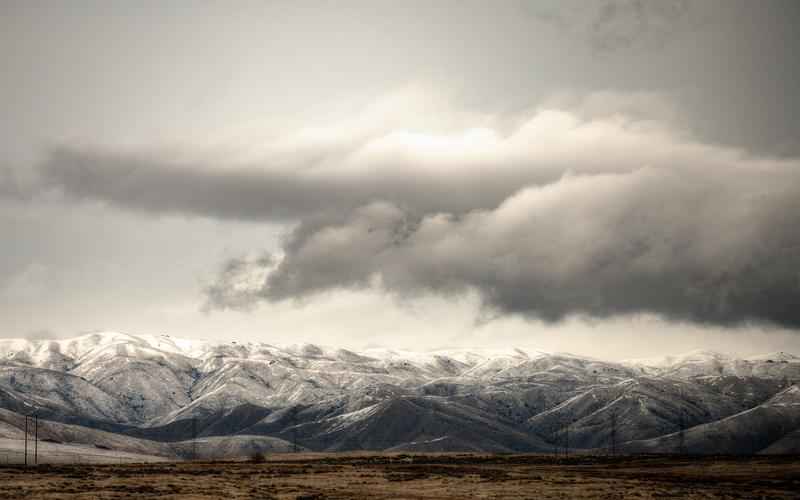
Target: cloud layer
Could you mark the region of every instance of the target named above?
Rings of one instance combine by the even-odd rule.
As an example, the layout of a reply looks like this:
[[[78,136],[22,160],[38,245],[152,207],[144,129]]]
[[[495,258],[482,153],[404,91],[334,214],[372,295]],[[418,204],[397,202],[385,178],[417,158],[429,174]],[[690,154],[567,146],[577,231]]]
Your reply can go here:
[[[266,280],[250,296],[272,301],[302,297],[330,289],[378,286],[400,294],[430,293],[447,294],[478,290],[486,306],[503,313],[518,313],[554,321],[575,313],[600,317],[650,311],[675,319],[728,325],[746,321],[767,321],[793,327],[800,326],[800,314],[795,306],[800,295],[800,239],[792,229],[800,220],[800,194],[796,188],[774,190],[767,204],[758,190],[743,194],[741,183],[708,178],[691,180],[664,169],[644,168],[630,173],[567,177],[546,186],[525,188],[494,209],[460,215],[440,213],[418,217],[391,204],[378,202],[358,208],[342,221],[312,221],[301,223],[284,248],[286,255],[275,268],[264,260],[239,267],[246,277],[263,270]],[[222,306],[240,306],[243,296],[238,293],[233,301],[217,302]],[[234,283],[226,273],[223,283]]]
[[[190,214],[224,218],[289,221],[297,224],[279,253],[252,260],[240,259],[227,263],[207,292],[209,307],[247,309],[258,302],[305,298],[332,290],[374,287],[400,295],[478,293],[487,309],[555,321],[575,313],[601,317],[641,312],[656,313],[672,319],[727,325],[754,320],[800,328],[800,176],[800,164],[795,160],[752,157],[740,151],[698,143],[659,122],[599,112],[595,98],[592,114],[560,109],[538,109],[512,126],[493,118],[460,115],[445,126],[400,128],[391,120],[370,118],[291,134],[221,163],[189,153],[99,151],[64,147],[53,151],[37,170],[39,189],[55,190],[72,199],[100,201],[144,212]]]
[[[251,220],[294,220],[315,214],[347,211],[372,201],[387,201],[423,214],[440,211],[457,213],[493,208],[524,186],[542,185],[557,181],[567,172],[579,174],[620,173],[646,165],[669,168],[686,161],[696,161],[706,148],[695,144],[672,144],[668,131],[651,122],[606,115],[605,100],[618,107],[619,96],[599,94],[601,99],[562,100],[600,118],[584,119],[573,113],[555,109],[541,109],[504,132],[498,127],[486,126],[498,120],[480,117],[478,126],[465,125],[463,117],[456,117],[438,131],[393,127],[392,120],[368,116],[366,121],[358,118],[345,123],[301,131],[259,146],[255,151],[216,153],[188,148],[165,151],[127,151],[72,147],[54,147],[37,169],[39,179],[35,189],[50,188],[73,199],[101,201],[131,209],[154,213],[176,213]],[[399,112],[395,109],[384,109],[386,116]],[[636,153],[648,149],[646,156]]]

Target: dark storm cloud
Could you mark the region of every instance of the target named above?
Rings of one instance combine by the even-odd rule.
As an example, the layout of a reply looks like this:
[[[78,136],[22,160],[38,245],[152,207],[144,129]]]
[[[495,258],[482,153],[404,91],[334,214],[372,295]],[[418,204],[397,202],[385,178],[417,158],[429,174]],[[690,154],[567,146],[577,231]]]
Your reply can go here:
[[[284,220],[298,223],[278,255],[228,261],[215,282],[206,287],[207,308],[250,309],[260,301],[304,299],[330,290],[376,288],[402,296],[425,294],[453,295],[476,291],[488,313],[517,314],[554,321],[574,313],[602,317],[641,312],[656,313],[672,319],[727,325],[753,321],[800,328],[800,232],[800,163],[796,160],[765,158],[732,149],[701,144],[655,121],[606,114],[604,104],[615,99],[586,100],[585,111],[540,110],[507,134],[480,127],[447,134],[422,134],[401,130],[364,134],[362,141],[327,141],[324,149],[293,141],[290,156],[277,147],[265,149],[263,160],[226,164],[193,160],[186,154],[105,152],[62,148],[54,151],[37,169],[39,189],[81,200],[97,201],[153,213],[173,213],[253,220]],[[652,105],[649,99],[641,99],[631,110]]]
[[[210,307],[246,308],[260,300],[275,301],[302,298],[330,290],[377,287],[398,295],[479,293],[486,309],[555,321],[574,313],[600,317],[642,312],[656,313],[672,319],[727,325],[753,321],[800,328],[800,233],[793,229],[800,224],[800,165],[797,161],[756,158],[737,151],[701,145],[660,129],[610,118],[583,121],[564,113],[544,112],[531,119],[519,131],[479,151],[486,164],[459,165],[449,179],[419,177],[413,197],[405,190],[375,183],[364,170],[361,182],[371,188],[381,186],[353,208],[304,217],[283,246],[281,257],[265,262],[236,261],[227,267],[208,295]],[[415,148],[422,148],[420,159],[438,164],[437,172],[445,171],[450,159],[419,146],[408,146],[407,159]],[[495,185],[492,173],[512,180],[503,185],[508,194],[481,197],[480,184]],[[476,204],[464,207],[464,186],[472,186]],[[411,165],[392,167],[414,172]],[[498,199],[492,207],[480,206]],[[444,182],[449,191],[433,180]]]
[[[363,288],[375,283],[389,291],[402,294],[425,292],[452,294],[477,289],[487,307],[503,313],[517,313],[555,321],[575,312],[600,317],[639,312],[654,312],[670,318],[727,325],[748,321],[765,321],[792,327],[800,327],[800,236],[792,229],[800,223],[800,190],[793,175],[791,184],[765,182],[756,175],[730,179],[699,175],[689,179],[675,172],[646,168],[631,173],[565,178],[549,186],[524,189],[494,210],[473,212],[458,218],[448,214],[431,214],[419,219],[390,204],[374,203],[355,210],[346,221],[309,230],[301,225],[285,246],[286,256],[267,276],[263,286],[254,290],[251,299],[283,300],[339,288]],[[236,296],[238,304],[217,303],[222,306],[240,306],[243,296]],[[760,180],[759,185],[748,190],[747,185]]]

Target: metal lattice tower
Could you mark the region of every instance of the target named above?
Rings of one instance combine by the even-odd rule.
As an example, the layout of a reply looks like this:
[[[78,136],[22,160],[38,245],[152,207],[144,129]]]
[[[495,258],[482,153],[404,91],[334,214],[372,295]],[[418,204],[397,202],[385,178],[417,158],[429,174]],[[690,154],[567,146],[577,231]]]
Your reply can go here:
[[[293,407],[291,413],[291,421],[293,433],[293,453],[298,453],[297,436],[297,407]]]
[[[617,454],[617,415],[616,410],[612,410],[610,414],[611,422],[611,431],[610,435],[611,447],[611,455],[614,456]]]
[[[38,466],[38,415],[35,414],[34,417],[34,464]]]
[[[681,409],[679,420],[678,449],[678,453],[682,455],[686,453],[685,440],[685,433],[686,423],[685,410]]]
[[[196,417],[192,417],[192,460],[197,460],[197,422]]]
[[[24,465],[28,466],[28,448],[29,420],[29,416],[25,414],[25,418],[24,441]]]

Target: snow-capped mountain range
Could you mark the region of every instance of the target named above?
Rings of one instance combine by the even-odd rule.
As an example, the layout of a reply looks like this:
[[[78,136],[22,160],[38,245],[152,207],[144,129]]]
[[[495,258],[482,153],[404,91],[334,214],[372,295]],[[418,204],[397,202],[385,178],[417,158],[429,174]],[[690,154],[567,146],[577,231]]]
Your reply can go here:
[[[422,353],[387,349],[348,350],[307,344],[280,346],[263,343],[209,342],[158,336],[103,332],[63,340],[0,339],[0,438],[19,437],[23,414],[38,413],[53,440],[97,444],[135,453],[185,457],[191,447],[186,444],[197,428],[205,455],[230,456],[261,450],[287,450],[292,440],[298,447],[315,450],[512,451],[547,451],[566,446],[595,451],[613,447],[624,451],[673,452],[679,449],[699,453],[800,452],[800,357],[781,352],[740,359],[713,352],[696,351],[679,356],[611,362],[561,353],[456,349]]]

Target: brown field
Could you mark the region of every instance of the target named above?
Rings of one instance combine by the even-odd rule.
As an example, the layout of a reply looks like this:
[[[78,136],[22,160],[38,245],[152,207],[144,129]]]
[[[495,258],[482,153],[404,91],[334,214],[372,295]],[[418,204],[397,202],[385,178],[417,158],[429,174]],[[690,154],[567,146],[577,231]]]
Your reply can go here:
[[[800,498],[800,460],[796,457],[573,457],[562,459],[538,455],[433,454],[429,455],[308,454],[294,455],[273,455],[263,463],[237,462],[191,462],[117,465],[59,465],[32,467],[7,466],[0,468],[0,498],[27,499],[106,499],[129,498],[210,499],[276,498],[281,499],[362,499],[520,498],[543,499],[603,498],[607,499],[700,498],[752,499],[763,498]]]

